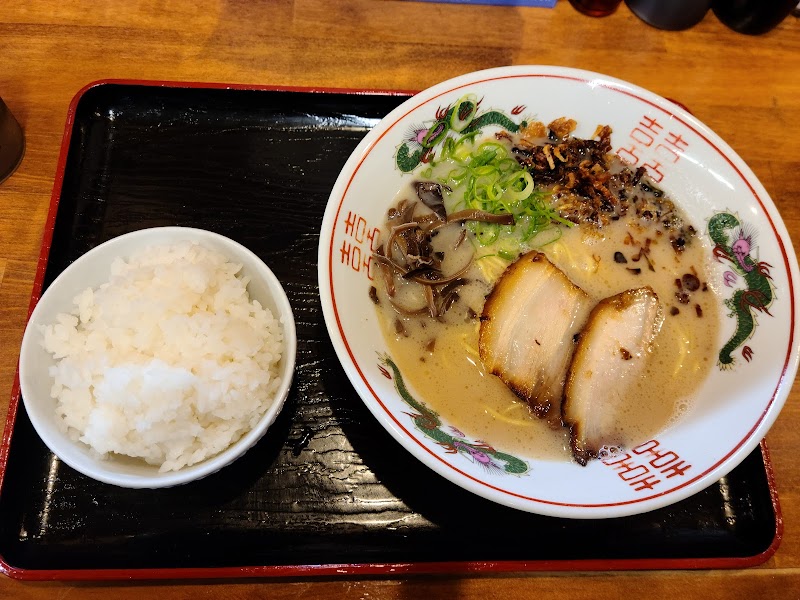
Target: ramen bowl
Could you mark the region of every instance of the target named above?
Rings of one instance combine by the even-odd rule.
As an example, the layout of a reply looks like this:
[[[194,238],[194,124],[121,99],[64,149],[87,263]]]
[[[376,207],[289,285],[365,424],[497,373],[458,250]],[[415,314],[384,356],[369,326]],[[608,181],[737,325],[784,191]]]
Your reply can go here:
[[[760,442],[780,412],[795,377],[798,361],[796,308],[798,267],[785,226],[767,192],[741,158],[713,131],[676,104],[629,83],[595,73],[558,67],[516,66],[488,70],[457,77],[417,94],[392,111],[363,139],[345,165],[331,193],[323,221],[319,249],[319,286],[326,325],[338,356],[354,388],[381,426],[424,465],[465,489],[497,503],[525,511],[564,518],[610,518],[646,512],[680,501],[712,484],[739,464]],[[686,399],[686,410],[656,434],[581,465],[566,454],[559,459],[505,448],[502,440],[489,438],[442,414],[423,385],[416,387],[386,339],[369,290],[380,278],[373,252],[385,241],[385,219],[399,192],[416,179],[447,142],[448,130],[463,131],[467,123],[446,120],[463,107],[463,98],[474,99],[463,117],[481,128],[480,136],[517,130],[534,120],[548,123],[562,116],[576,120],[575,137],[592,138],[599,124],[612,127],[611,152],[634,169],[644,168],[650,180],[678,204],[694,226],[706,254],[708,285],[713,294],[715,327],[703,377]]]

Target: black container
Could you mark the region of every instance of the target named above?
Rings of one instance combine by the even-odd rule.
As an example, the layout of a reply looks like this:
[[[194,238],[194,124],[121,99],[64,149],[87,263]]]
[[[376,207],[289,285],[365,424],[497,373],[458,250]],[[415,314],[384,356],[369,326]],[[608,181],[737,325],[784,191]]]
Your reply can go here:
[[[666,30],[682,30],[687,29],[697,24],[704,18],[710,7],[712,0],[626,0],[629,9],[641,19],[653,27]]]
[[[765,33],[771,30],[781,23],[793,10],[798,5],[797,0],[717,0],[712,4],[712,9],[721,22],[737,32],[752,35],[757,35]]]
[[[1,98],[0,99],[0,184],[15,171],[22,159],[25,149],[25,140],[23,131],[20,125]]]

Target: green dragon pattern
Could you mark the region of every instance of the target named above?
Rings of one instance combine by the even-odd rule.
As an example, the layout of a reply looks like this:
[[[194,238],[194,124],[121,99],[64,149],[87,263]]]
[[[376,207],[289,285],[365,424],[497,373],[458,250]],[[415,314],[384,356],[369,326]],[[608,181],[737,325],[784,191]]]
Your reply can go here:
[[[727,261],[732,268],[723,274],[723,280],[726,286],[731,287],[741,278],[745,284],[744,289],[738,289],[724,302],[731,312],[728,317],[736,317],[736,328],[733,335],[720,351],[718,359],[719,366],[723,369],[732,368],[735,362],[734,351],[753,336],[757,323],[755,317],[756,311],[772,316],[769,309],[774,299],[772,279],[769,270],[773,266],[765,262],[757,262],[750,256],[753,249],[752,237],[745,234],[740,222],[733,214],[724,212],[714,215],[710,220],[708,226],[709,234],[715,245],[713,252],[718,261]],[[743,346],[742,355],[748,363],[752,359],[753,350],[748,346]]]
[[[443,424],[438,414],[423,403],[417,400],[411,395],[406,387],[400,371],[392,359],[387,355],[379,355],[379,368],[384,376],[392,380],[397,391],[403,401],[416,411],[406,413],[421,432],[444,448],[447,453],[456,454],[463,454],[489,471],[517,475],[525,475],[530,469],[526,462],[512,455],[499,451],[482,441],[469,442],[465,439],[464,434],[453,427],[449,427],[453,434],[448,433],[443,430]]]
[[[491,110],[477,115],[479,102],[474,100],[462,99],[454,105],[437,111],[436,120],[430,127],[415,129],[411,138],[402,143],[397,150],[395,158],[397,167],[404,173],[408,173],[414,170],[420,163],[429,161],[436,147],[440,145],[451,131],[457,126],[459,135],[468,135],[488,126],[495,125],[513,133],[525,126],[525,122],[518,124],[501,111]]]

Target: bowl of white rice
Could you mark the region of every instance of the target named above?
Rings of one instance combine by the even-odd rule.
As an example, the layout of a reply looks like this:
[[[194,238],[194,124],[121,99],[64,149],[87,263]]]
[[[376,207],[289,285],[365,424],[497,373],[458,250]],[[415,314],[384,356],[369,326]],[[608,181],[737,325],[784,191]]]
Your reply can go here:
[[[295,365],[296,331],[289,301],[277,277],[253,252],[226,237],[204,230],[180,227],[162,227],[137,231],[109,240],[81,256],[55,279],[35,305],[23,338],[19,366],[20,385],[25,408],[38,435],[59,459],[81,473],[97,480],[128,488],[160,488],[186,483],[212,474],[241,456],[259,440],[275,420],[288,394]]]

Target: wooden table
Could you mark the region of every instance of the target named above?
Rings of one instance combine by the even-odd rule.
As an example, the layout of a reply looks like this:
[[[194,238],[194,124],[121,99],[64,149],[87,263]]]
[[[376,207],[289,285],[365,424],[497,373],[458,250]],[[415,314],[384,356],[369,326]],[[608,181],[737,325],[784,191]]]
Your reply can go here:
[[[792,17],[764,37],[748,37],[727,30],[711,12],[696,28],[682,32],[657,31],[639,20],[623,5],[614,15],[600,20],[582,16],[563,0],[554,9],[471,6],[380,0],[209,0],[201,2],[185,0],[96,0],[82,4],[53,0],[4,1],[0,17],[0,94],[26,129],[27,153],[19,170],[0,187],[0,396],[11,391],[68,104],[75,93],[87,83],[102,78],[147,79],[404,90],[420,89],[463,72],[510,64],[552,64],[590,69],[626,80],[683,103],[734,147],[760,178],[780,210],[798,249],[800,217],[800,22]],[[23,583],[0,576],[0,598],[123,597],[237,597],[376,599],[435,598],[527,598],[541,593],[553,598],[618,598],[622,596],[657,598],[800,598],[800,440],[800,388],[795,388],[768,438],[784,520],[783,540],[776,554],[761,566],[739,571],[683,571],[390,577],[289,581],[184,582],[144,584]],[[7,400],[0,400],[0,423],[5,421]]]

